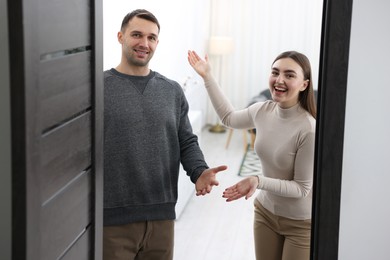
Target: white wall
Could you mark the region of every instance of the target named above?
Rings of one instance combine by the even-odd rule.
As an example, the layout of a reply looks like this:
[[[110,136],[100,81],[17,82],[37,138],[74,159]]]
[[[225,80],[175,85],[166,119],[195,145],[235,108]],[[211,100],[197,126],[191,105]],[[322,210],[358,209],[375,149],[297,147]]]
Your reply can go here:
[[[11,164],[10,119],[9,69],[8,42],[7,4],[6,0],[0,0],[0,58],[0,77],[1,81],[0,94],[0,213],[0,245],[1,259],[7,260],[11,258]]]
[[[368,259],[383,260],[390,259],[389,243],[390,227],[390,151],[390,109],[389,105],[390,91],[389,77],[390,69],[390,17],[388,13],[390,9],[390,0],[375,0],[369,1],[355,0],[353,4],[352,23],[349,63],[349,71],[347,91],[346,118],[345,128],[340,223],[339,260],[364,260]]]

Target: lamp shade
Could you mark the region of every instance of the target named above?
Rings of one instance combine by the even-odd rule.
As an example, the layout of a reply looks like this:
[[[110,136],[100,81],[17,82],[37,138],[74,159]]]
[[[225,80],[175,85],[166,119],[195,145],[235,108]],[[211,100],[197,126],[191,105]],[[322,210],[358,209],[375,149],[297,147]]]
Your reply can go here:
[[[233,50],[233,42],[232,38],[228,37],[220,36],[212,36],[209,41],[209,54],[214,55],[223,55],[231,53]]]

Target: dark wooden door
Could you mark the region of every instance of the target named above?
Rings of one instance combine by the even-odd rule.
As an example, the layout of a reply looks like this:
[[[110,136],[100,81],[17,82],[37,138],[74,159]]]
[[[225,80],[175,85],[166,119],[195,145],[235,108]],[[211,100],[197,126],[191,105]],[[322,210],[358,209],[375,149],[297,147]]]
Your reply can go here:
[[[103,125],[102,4],[101,0],[8,0],[9,24],[12,152],[12,258],[44,260],[55,259],[101,259],[103,171],[102,166]]]

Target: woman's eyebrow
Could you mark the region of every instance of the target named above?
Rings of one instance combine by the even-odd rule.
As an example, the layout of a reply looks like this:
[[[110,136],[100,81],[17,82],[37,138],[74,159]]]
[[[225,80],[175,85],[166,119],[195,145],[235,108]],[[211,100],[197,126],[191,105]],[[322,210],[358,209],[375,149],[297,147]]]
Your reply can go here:
[[[291,73],[298,74],[294,71],[296,70],[288,69],[286,70],[281,71],[284,73]],[[278,70],[279,70],[279,69],[278,68]]]
[[[286,70],[283,72],[287,73],[291,73],[298,74],[293,70]]]
[[[292,73],[297,74],[294,70],[290,69],[288,69],[284,71],[281,72],[286,73]],[[276,67],[271,68],[273,69],[271,70],[276,71],[280,72],[280,69]]]

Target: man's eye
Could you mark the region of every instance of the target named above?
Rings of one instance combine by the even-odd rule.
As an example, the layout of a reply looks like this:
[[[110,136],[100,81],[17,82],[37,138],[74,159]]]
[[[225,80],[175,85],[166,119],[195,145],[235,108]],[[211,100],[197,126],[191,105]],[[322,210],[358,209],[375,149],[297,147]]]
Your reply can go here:
[[[135,33],[137,34],[133,34],[132,37],[138,38],[141,37],[141,34]]]
[[[274,76],[278,76],[278,73],[274,71],[270,73]]]

